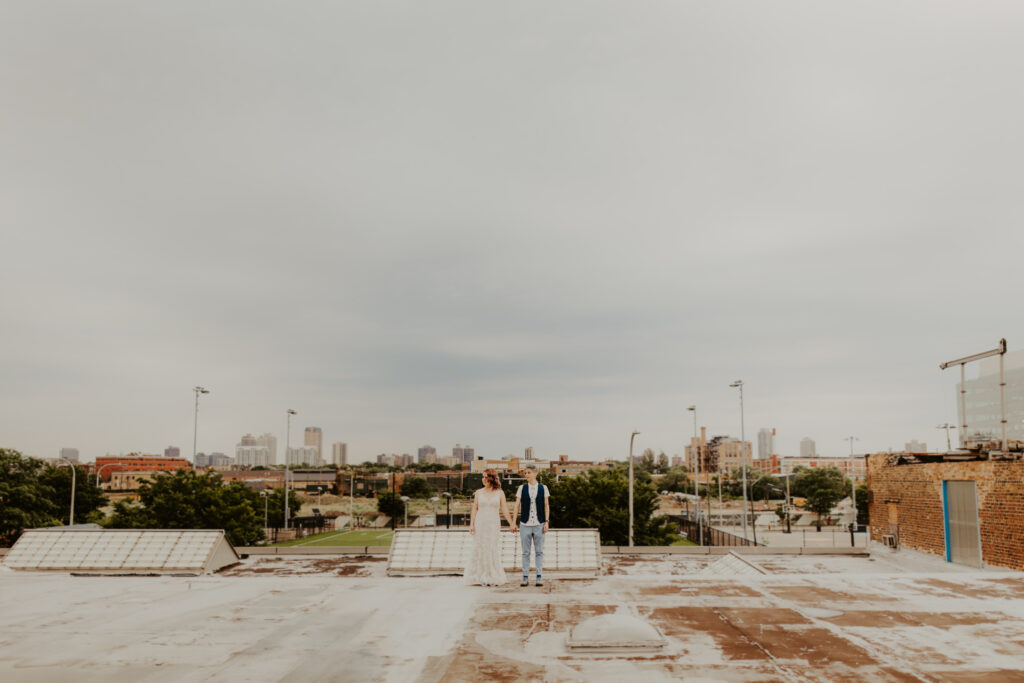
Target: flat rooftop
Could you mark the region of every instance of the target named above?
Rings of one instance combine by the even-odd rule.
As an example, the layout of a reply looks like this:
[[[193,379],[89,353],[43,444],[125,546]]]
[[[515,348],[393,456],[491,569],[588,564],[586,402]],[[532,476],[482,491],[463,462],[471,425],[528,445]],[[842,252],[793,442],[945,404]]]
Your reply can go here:
[[[899,552],[867,556],[749,555],[748,559],[770,573],[759,576],[713,576],[699,573],[719,557],[690,555],[606,556],[602,576],[591,579],[548,579],[544,587],[519,588],[517,575],[501,589],[463,586],[459,577],[388,578],[383,557],[323,556],[254,556],[216,575],[193,577],[84,577],[65,573],[15,572],[0,564],[0,679],[6,681],[297,681],[678,681],[1024,681],[1024,573],[960,568]],[[669,642],[662,652],[580,653],[565,648],[569,630],[591,616],[618,612],[640,617],[661,630]]]

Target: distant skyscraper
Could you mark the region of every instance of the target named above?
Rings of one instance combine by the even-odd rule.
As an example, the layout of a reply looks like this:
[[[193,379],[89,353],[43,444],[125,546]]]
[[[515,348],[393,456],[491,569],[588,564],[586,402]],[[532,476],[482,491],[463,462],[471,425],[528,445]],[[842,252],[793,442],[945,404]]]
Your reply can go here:
[[[427,462],[436,461],[436,449],[429,445],[424,445],[418,449],[417,462]]]
[[[800,443],[800,457],[805,458],[811,457],[817,455],[815,440],[805,436]]]
[[[535,460],[535,451],[533,446],[525,448],[524,456],[526,460]]]
[[[269,460],[268,465],[272,465],[277,464],[277,439],[272,433],[264,433],[263,435],[255,439],[255,445],[264,446],[267,448]]]
[[[916,440],[911,440],[913,441],[905,443],[905,451],[908,453],[927,453],[927,447],[926,443],[920,442]]]
[[[758,459],[766,459],[775,453],[774,441],[775,433],[775,428],[761,428],[758,433],[757,441],[758,447]]]
[[[180,448],[175,446],[168,446],[164,451],[164,456],[167,457],[180,458]]]
[[[313,445],[307,446],[296,446],[288,448],[286,454],[287,464],[294,466],[300,465],[317,466],[319,455],[318,449]]]
[[[235,463],[240,466],[249,467],[268,467],[274,464],[274,459],[271,455],[269,447],[264,443],[262,437],[258,438],[250,434],[243,435],[235,448]],[[197,456],[196,467],[215,465],[212,461],[207,461],[201,464]]]
[[[347,444],[344,442],[337,442],[332,445],[332,461],[335,466],[344,466],[348,464],[347,451]]]
[[[464,450],[461,444],[457,444],[452,450],[452,457],[456,459],[458,463],[464,462]]]
[[[325,463],[322,458],[323,449],[322,446],[323,439],[322,430],[318,427],[305,427],[305,436],[304,445],[316,447],[317,454],[315,459],[309,464],[319,466]]]
[[[78,449],[74,448],[62,448],[60,451],[60,457],[76,463],[79,461],[79,453]]]
[[[463,449],[463,462],[470,463],[474,460],[475,453],[475,449],[467,445]]]

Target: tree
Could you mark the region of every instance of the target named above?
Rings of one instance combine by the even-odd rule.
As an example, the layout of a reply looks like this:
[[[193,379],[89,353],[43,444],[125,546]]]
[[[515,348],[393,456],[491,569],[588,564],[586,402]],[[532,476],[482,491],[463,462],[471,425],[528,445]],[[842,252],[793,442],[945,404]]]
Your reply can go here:
[[[380,513],[395,518],[402,515],[404,510],[404,503],[398,494],[390,491],[385,491],[378,494],[377,499],[377,508]]]
[[[870,525],[870,520],[868,498],[868,489],[866,484],[859,484],[856,489],[857,523],[859,525]]]
[[[433,490],[425,479],[421,477],[407,477],[403,480],[401,491],[403,495],[414,498],[429,498],[433,494]]]
[[[693,482],[683,467],[673,467],[668,469],[667,473],[662,477],[658,483],[660,490],[665,490],[673,492],[688,493],[693,493]]]
[[[663,451],[657,456],[656,467],[657,471],[661,473],[667,472],[670,466],[668,457]]]
[[[268,494],[268,498],[265,503],[268,523],[271,527],[284,528],[284,487],[271,489]],[[295,517],[298,513],[301,507],[301,502],[298,495],[294,489],[290,489],[288,497],[289,518]]]
[[[263,502],[258,493],[241,482],[232,482],[225,485],[220,475],[211,471],[199,473],[183,469],[172,473],[159,473],[152,480],[140,482],[138,493],[140,505],[133,505],[120,501],[106,525],[113,528],[201,529],[223,529],[229,542],[237,546],[251,545],[263,540]]]
[[[75,466],[75,498],[74,509],[76,522],[81,523],[102,521],[103,515],[98,510],[109,502],[107,497],[97,485],[95,476],[90,476],[84,468]],[[40,472],[39,479],[42,484],[52,489],[62,523],[68,523],[72,478],[71,467],[48,465]]]
[[[628,480],[621,470],[592,470],[576,476],[564,478],[550,486],[552,522],[557,526],[572,528],[598,528],[604,545],[628,545]],[[654,516],[659,504],[657,488],[649,482],[634,481],[634,542],[639,545],[668,545],[676,536],[669,518]]]
[[[807,499],[807,508],[818,515],[816,526],[820,532],[822,520],[822,515],[829,513],[836,503],[844,497],[847,489],[846,479],[839,469],[832,467],[823,468],[797,468],[791,489],[799,495]]]
[[[55,493],[52,488],[42,483],[39,477],[43,464],[41,460],[23,457],[17,450],[0,448],[0,546],[9,546],[15,542],[25,528],[32,528],[59,525],[59,509],[55,502]]]
[[[652,449],[649,448],[644,450],[638,461],[634,463],[634,469],[640,468],[649,473],[653,472],[655,468],[655,455]]]

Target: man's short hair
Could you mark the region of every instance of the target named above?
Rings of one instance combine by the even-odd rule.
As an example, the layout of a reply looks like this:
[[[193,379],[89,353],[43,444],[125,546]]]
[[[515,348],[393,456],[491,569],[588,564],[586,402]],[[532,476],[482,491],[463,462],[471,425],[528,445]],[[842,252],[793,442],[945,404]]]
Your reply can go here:
[[[535,465],[529,464],[524,467],[524,471],[527,470],[533,471],[535,473],[537,472],[537,468]]]

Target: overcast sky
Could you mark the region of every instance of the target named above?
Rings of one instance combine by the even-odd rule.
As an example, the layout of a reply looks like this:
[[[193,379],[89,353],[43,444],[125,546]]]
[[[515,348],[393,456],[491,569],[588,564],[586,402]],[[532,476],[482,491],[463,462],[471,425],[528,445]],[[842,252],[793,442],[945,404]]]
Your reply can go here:
[[[739,395],[730,382],[745,380],[745,436],[775,426],[779,453],[792,456],[809,435],[824,455],[848,454],[850,434],[859,453],[900,447],[913,438],[937,447],[946,437],[935,425],[955,420],[956,370],[939,371],[940,362],[994,347],[1005,336],[1011,349],[1024,348],[1024,172],[1024,5],[1018,2],[436,2],[9,2],[0,11],[0,445],[43,457],[77,446],[85,461],[108,452],[193,450],[193,385],[210,387],[199,408],[198,451],[231,453],[242,433],[274,432],[284,450],[286,408],[294,408],[293,444],[309,424],[323,428],[325,445],[346,440],[353,461],[430,444],[447,454],[457,441],[493,458],[534,446],[541,457],[624,458],[634,428],[638,447],[680,453],[693,430],[689,404],[711,434],[740,435]]]

